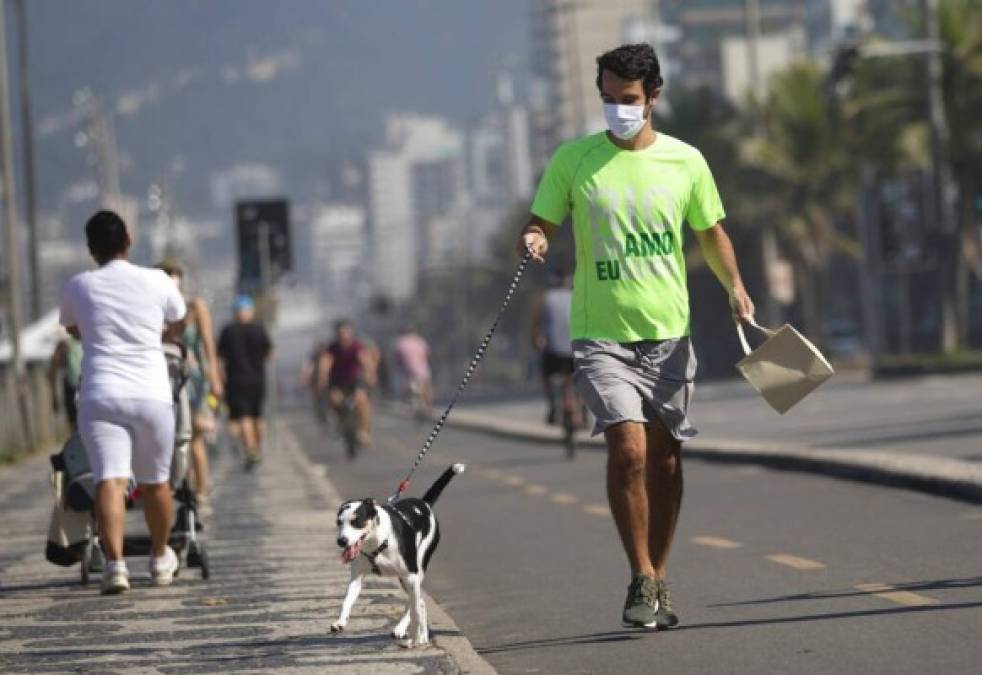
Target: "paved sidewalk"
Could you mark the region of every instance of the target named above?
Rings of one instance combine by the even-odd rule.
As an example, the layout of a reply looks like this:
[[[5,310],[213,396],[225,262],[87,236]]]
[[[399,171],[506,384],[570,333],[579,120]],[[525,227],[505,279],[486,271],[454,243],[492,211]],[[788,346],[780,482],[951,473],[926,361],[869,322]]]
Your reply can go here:
[[[203,582],[197,570],[184,570],[172,588],[150,587],[145,558],[130,559],[133,590],[121,596],[100,597],[97,586],[80,587],[78,567],[60,568],[45,562],[42,553],[50,506],[46,458],[34,457],[14,467],[0,468],[0,541],[0,673],[75,672],[154,673],[232,672],[323,673],[429,673],[494,672],[474,652],[451,620],[430,600],[430,618],[436,643],[425,649],[403,650],[388,634],[403,607],[403,593],[392,580],[368,579],[344,635],[330,634],[349,576],[338,560],[333,521],[339,498],[320,467],[311,464],[291,434],[281,429],[280,446],[253,474],[246,474],[227,453],[216,462],[213,526],[206,532],[212,568],[212,579]]]
[[[837,375],[784,416],[778,415],[742,380],[697,385],[690,416],[701,434],[685,445],[688,456],[712,460],[758,463],[904,487],[982,502],[982,404],[977,393],[982,391],[982,374],[935,376],[872,382],[856,374]],[[498,402],[462,403],[448,421],[451,425],[534,440],[559,441],[559,429],[544,425],[545,407],[540,397]],[[588,439],[584,433],[581,438],[587,445],[602,446],[602,438]]]

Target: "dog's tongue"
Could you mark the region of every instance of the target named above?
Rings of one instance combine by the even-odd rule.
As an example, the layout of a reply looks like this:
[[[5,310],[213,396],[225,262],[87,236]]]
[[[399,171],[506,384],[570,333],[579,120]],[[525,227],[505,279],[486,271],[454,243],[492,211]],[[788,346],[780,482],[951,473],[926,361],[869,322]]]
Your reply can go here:
[[[360,553],[362,546],[362,542],[360,541],[347,547],[343,550],[341,560],[343,564],[347,564],[353,561]]]

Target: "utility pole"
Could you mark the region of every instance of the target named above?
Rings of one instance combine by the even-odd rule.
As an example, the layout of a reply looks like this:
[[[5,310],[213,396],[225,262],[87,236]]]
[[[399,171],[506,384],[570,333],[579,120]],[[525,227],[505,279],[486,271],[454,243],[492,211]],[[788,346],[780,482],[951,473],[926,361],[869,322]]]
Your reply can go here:
[[[937,47],[927,52],[929,114],[936,216],[944,245],[942,256],[942,351],[949,354],[958,348],[959,330],[957,293],[959,262],[958,234],[954,216],[954,207],[949,190],[951,183],[949,156],[950,135],[944,104],[942,46],[938,21],[939,0],[924,0],[926,39]]]
[[[261,282],[262,316],[262,321],[268,332],[272,333],[276,315],[276,301],[274,291],[274,273],[273,269],[270,242],[271,231],[268,223],[263,221],[258,224],[257,231]],[[269,431],[267,436],[270,448],[275,451],[277,447],[278,399],[278,381],[275,363],[265,366],[271,371],[269,380],[267,384],[269,397],[270,419]]]
[[[780,312],[774,291],[775,281],[774,276],[778,270],[778,251],[775,233],[772,226],[768,224],[761,224],[760,229],[761,259],[764,270],[764,292],[761,305],[764,325],[775,326],[781,322]],[[759,49],[761,26],[761,18],[759,0],[744,0],[745,35],[747,46],[747,63],[749,86],[752,97],[755,101],[760,100],[763,94],[761,83]],[[754,134],[760,138],[766,133],[758,119],[754,125]],[[812,336],[814,340],[820,336]]]
[[[20,334],[22,323],[20,300],[20,251],[15,204],[14,173],[7,64],[5,14],[0,5],[0,167],[2,171],[2,183],[4,242],[7,261],[8,321],[12,350],[13,380],[22,421],[22,438],[28,446],[33,448],[34,438],[27,396],[23,358],[20,342]]]
[[[28,231],[28,241],[31,285],[30,293],[32,321],[39,319],[42,311],[41,302],[42,283],[40,266],[36,199],[32,112],[28,51],[28,39],[25,0],[15,0],[19,55],[19,73],[24,171],[25,201],[25,212]]]

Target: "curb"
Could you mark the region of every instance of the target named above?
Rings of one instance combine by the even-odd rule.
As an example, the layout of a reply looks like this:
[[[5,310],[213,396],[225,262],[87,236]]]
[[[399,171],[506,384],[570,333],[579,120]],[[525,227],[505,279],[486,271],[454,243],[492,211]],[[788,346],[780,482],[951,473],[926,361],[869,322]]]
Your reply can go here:
[[[982,503],[982,465],[952,458],[906,453],[875,451],[845,448],[823,449],[774,443],[713,439],[688,441],[685,445],[686,456],[708,462],[754,464],[782,470],[816,474],[891,487],[896,487],[973,503]],[[562,440],[560,430],[504,419],[493,419],[483,414],[460,410],[447,422],[448,426],[502,437],[540,442],[558,443]],[[602,438],[582,438],[579,442],[586,446],[604,448]]]
[[[463,675],[496,675],[497,671],[475,651],[469,640],[445,610],[425,591],[429,624],[434,631],[433,644],[448,654]],[[280,442],[278,451],[291,453],[293,461],[304,469],[303,474],[329,502],[336,506],[342,502],[336,489],[326,475],[326,466],[312,462],[292,432],[286,427],[279,425],[278,432]]]

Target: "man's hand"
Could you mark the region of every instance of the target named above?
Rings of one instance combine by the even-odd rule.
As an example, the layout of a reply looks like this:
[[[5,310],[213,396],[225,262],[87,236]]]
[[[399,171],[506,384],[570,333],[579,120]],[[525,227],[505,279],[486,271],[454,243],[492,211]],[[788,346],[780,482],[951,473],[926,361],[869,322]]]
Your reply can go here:
[[[540,263],[544,263],[544,257],[548,249],[548,240],[542,228],[533,224],[529,224],[523,231],[517,244],[517,252],[520,257],[524,257],[526,253],[531,252],[531,256],[533,261]]]
[[[734,320],[739,322],[751,320],[755,312],[755,308],[753,303],[746,291],[742,285],[738,285],[729,293],[729,300],[733,315]]]

